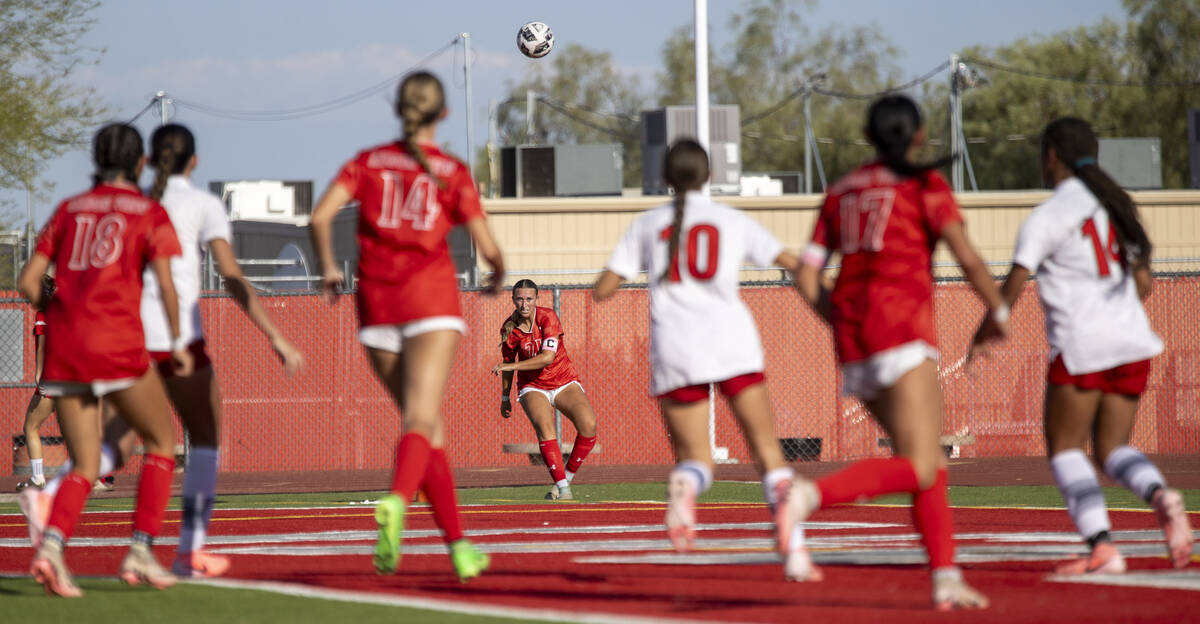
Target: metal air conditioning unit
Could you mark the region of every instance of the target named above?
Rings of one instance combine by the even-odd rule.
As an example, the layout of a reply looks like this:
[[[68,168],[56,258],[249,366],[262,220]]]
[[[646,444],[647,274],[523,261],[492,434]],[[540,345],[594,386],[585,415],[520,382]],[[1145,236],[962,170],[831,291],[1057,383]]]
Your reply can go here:
[[[662,195],[668,193],[668,187],[662,179],[664,156],[671,143],[680,138],[695,137],[696,115],[695,106],[669,106],[659,109],[642,112],[643,193],[649,195]],[[709,109],[709,153],[711,172],[711,192],[721,194],[739,194],[742,165],[740,151],[740,111],[737,105],[712,105]]]
[[[561,144],[557,145],[520,145],[500,148],[501,177],[500,191],[501,197],[564,197],[577,196],[620,195],[622,188],[622,152],[620,144]]]

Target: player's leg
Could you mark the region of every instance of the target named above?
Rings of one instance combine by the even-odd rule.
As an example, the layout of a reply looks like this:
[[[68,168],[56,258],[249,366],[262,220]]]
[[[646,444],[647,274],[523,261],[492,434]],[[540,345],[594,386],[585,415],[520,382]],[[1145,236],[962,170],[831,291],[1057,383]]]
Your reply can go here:
[[[1125,570],[1124,561],[1113,545],[1109,533],[1111,526],[1099,480],[1095,467],[1083,451],[1084,446],[1091,434],[1102,396],[1099,389],[1084,390],[1072,385],[1049,383],[1046,390],[1045,411],[1045,433],[1052,472],[1074,524],[1089,546],[1090,555],[1059,567],[1056,571],[1061,574],[1081,574],[1089,572],[1119,573]]]
[[[63,551],[79,519],[99,470],[99,434],[97,424],[99,416],[95,398],[88,396],[59,397],[56,402],[59,425],[74,465],[54,497],[45,532],[31,565],[31,574],[52,594],[68,597],[79,596],[83,594],[74,583],[63,559]]]
[[[177,578],[159,564],[152,551],[153,540],[159,535],[170,496],[175,463],[174,454],[174,436],[166,390],[156,369],[152,367],[132,387],[112,393],[110,397],[119,414],[141,437],[145,450],[134,510],[132,542],[129,552],[121,566],[120,578],[131,586],[145,583],[159,589],[175,585]]]
[[[176,575],[210,577],[224,575],[230,564],[229,558],[204,551],[205,540],[213,509],[219,459],[219,425],[221,418],[220,396],[212,365],[203,365],[196,368],[192,375],[186,377],[170,376],[165,379],[168,394],[190,439],[190,445],[181,496],[183,509],[177,553],[172,569]]]
[[[463,536],[453,474],[445,448],[444,424],[440,420],[431,440],[431,449],[425,474],[419,486],[430,504],[435,522],[443,534],[444,541],[449,545],[452,564],[461,582],[465,582],[480,575],[490,565],[490,558]]]
[[[1105,393],[1101,399],[1096,423],[1093,429],[1093,441],[1097,459],[1103,466],[1108,475],[1152,506],[1166,538],[1170,559],[1175,567],[1182,568],[1189,563],[1193,545],[1193,534],[1184,508],[1182,495],[1176,490],[1169,489],[1161,472],[1143,453],[1129,445],[1139,396]]]
[[[596,443],[597,437],[597,418],[587,397],[580,384],[572,383],[559,391],[555,399],[555,405],[575,426],[577,433],[571,453],[565,464],[566,478],[569,484]]]
[[[27,407],[24,424],[24,432],[27,450],[30,461],[31,474],[30,479],[18,486],[18,492],[31,485],[39,488],[47,484],[44,476],[43,451],[40,433],[40,427],[54,410],[54,400],[48,397],[41,396],[40,390],[34,392]]]
[[[554,424],[554,407],[543,392],[527,388],[519,397],[522,407],[534,429],[539,441],[539,449],[554,484],[546,499],[568,499],[572,496],[566,475],[565,468]]]
[[[675,549],[681,553],[691,549],[694,540],[696,523],[695,508],[695,499],[711,487],[713,480],[713,462],[708,442],[707,401],[690,396],[681,396],[677,398],[660,398],[660,406],[673,444],[677,462],[668,477],[668,504],[665,518],[669,537]]]

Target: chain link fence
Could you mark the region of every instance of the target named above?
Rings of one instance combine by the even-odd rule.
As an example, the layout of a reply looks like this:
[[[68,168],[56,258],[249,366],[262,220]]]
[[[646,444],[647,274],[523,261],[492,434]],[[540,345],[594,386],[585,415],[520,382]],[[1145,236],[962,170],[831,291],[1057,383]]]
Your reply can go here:
[[[296,378],[287,379],[267,343],[230,297],[213,294],[201,300],[207,339],[223,398],[221,469],[230,473],[390,469],[399,425],[398,412],[374,376],[356,336],[355,298],[346,294],[332,304],[311,293],[263,295],[264,305],[306,356],[307,368]],[[1042,455],[1042,406],[1047,360],[1042,314],[1032,281],[1013,313],[1013,335],[987,358],[965,367],[963,355],[984,309],[966,284],[949,276],[939,280],[935,301],[945,407],[944,447],[957,458]],[[829,330],[784,282],[753,282],[741,291],[758,323],[765,347],[767,380],[780,441],[791,460],[837,461],[889,454],[890,442],[858,402],[842,397]],[[566,331],[565,340],[599,420],[600,452],[589,458],[589,465],[665,465],[674,462],[667,434],[649,390],[648,292],[641,286],[626,288],[604,304],[594,304],[586,287],[544,286],[539,304],[557,308]],[[506,295],[490,298],[477,291],[462,294],[469,332],[461,344],[443,409],[453,466],[502,468],[529,464],[527,453],[506,453],[503,446],[535,442],[533,430],[520,414],[506,421],[499,414],[499,381],[489,370],[500,359],[499,328],[513,306]],[[1177,454],[1200,452],[1200,326],[1195,320],[1200,304],[1200,279],[1193,271],[1159,276],[1147,308],[1154,327],[1163,336],[1167,350],[1156,359],[1133,433],[1134,444],[1150,453]],[[32,309],[12,292],[0,300],[0,419],[9,435],[18,435],[33,381]],[[750,463],[752,457],[724,400],[716,400],[712,408],[713,456],[721,462]],[[6,455],[0,458],[0,474],[13,474],[14,462]],[[569,424],[563,427],[563,443],[573,442],[575,431]],[[48,422],[42,435],[57,436],[57,426]]]

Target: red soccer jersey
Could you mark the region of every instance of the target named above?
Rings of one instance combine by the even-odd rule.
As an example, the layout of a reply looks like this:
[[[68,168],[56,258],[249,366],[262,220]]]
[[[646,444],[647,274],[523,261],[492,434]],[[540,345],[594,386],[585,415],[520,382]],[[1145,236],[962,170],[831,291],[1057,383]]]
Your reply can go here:
[[[556,389],[574,381],[578,381],[579,377],[571,361],[562,338],[564,332],[558,317],[552,308],[535,307],[535,315],[530,332],[523,331],[519,326],[511,331],[502,347],[502,354],[505,361],[510,362],[531,359],[545,350],[555,351],[555,358],[550,364],[539,370],[517,371],[516,378],[518,391],[527,386],[548,390]]]
[[[32,332],[33,336],[41,336],[46,334],[47,325],[45,319],[45,315],[41,310],[35,311],[35,320]]]
[[[46,332],[46,351],[43,380],[57,382],[87,382],[123,379],[142,376],[149,366],[140,316],[143,270],[150,261],[158,258],[179,255],[182,251],[166,210],[133,187],[104,184],[61,203],[38,237],[36,251],[50,258],[56,265],[57,291],[46,307],[46,322],[55,326],[55,332]]]
[[[485,216],[470,173],[464,164],[431,145],[422,145],[431,170],[437,181],[398,143],[390,143],[363,151],[343,167],[334,182],[343,186],[360,204],[358,235],[360,249],[359,264],[358,312],[361,325],[401,324],[433,316],[461,316],[455,267],[445,238],[452,227]]]
[[[901,178],[879,162],[866,164],[837,182],[828,192],[813,234],[813,243],[843,254],[841,268],[832,294],[834,339],[841,363],[858,362],[882,351],[919,339],[936,346],[933,318],[932,254],[944,227],[963,220],[946,180],[934,170],[914,178]]]

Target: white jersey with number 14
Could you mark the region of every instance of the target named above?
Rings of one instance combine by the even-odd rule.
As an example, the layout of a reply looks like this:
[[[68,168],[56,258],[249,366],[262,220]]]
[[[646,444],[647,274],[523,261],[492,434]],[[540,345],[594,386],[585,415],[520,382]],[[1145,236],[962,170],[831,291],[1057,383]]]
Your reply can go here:
[[[1013,262],[1037,274],[1039,295],[1045,312],[1046,332],[1053,359],[1061,353],[1066,370],[1073,375],[1092,373],[1151,358],[1163,350],[1163,342],[1152,330],[1131,275],[1122,259],[1115,231],[1104,208],[1079,179],[1072,176],[1058,184],[1051,198],[1034,209],[1019,231]]]
[[[777,239],[752,218],[727,205],[715,203],[700,193],[688,192],[675,272],[664,279],[660,279],[668,265],[667,257],[674,210],[672,203],[651,209],[637,217],[619,241],[606,268],[626,280],[633,280],[641,270],[648,273],[651,320],[651,394],[657,396],[682,387],[727,380],[747,373],[763,372],[764,362],[761,340],[750,312],[738,293],[739,271],[745,263],[760,267],[771,266],[783,248]]]

